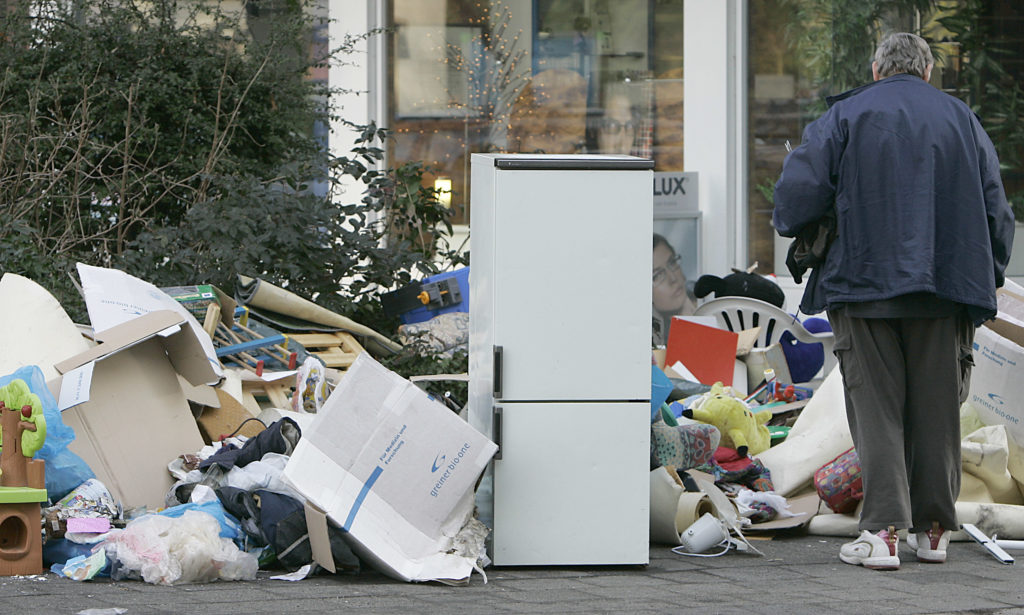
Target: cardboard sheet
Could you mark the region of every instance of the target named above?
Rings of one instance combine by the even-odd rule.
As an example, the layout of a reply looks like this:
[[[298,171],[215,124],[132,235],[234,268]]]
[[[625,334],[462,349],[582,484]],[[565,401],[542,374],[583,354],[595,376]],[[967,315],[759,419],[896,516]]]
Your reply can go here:
[[[742,532],[764,532],[795,528],[807,524],[818,511],[820,499],[813,490],[809,492],[801,492],[791,497],[787,497],[787,504],[792,515],[786,517],[780,516],[771,520],[742,526]],[[710,497],[713,506],[717,511],[728,510],[724,517],[732,524],[738,518],[738,513],[732,501],[714,484],[714,476],[693,469],[686,471]]]
[[[179,314],[193,331],[207,358],[215,376],[204,384],[216,384],[224,372],[212,341],[199,322],[184,306],[152,284],[119,270],[96,267],[78,263],[77,267],[88,312],[97,340],[104,341],[108,339],[106,331],[117,325],[130,321],[141,315],[160,310],[167,310]]]
[[[313,517],[317,508],[346,532],[346,538],[357,553],[387,575],[407,581],[467,579],[476,557],[468,557],[455,551],[456,536],[471,517],[475,482],[498,447],[440,403],[429,398],[421,389],[378,364],[367,352],[358,357],[303,435],[283,473],[285,477],[315,508],[306,512]]]
[[[247,437],[254,437],[264,430],[264,425],[256,421],[245,422],[256,417],[236,399],[219,388],[214,390],[217,401],[217,407],[208,406],[203,409],[197,421],[201,434],[205,443],[210,444],[219,440],[221,436],[235,434]]]
[[[0,375],[11,374],[19,368],[28,365],[38,365],[46,381],[58,376],[54,363],[67,357],[88,350],[89,344],[59,303],[47,290],[30,279],[11,273],[4,273],[0,281],[0,338],[5,349],[14,349],[18,351],[0,353]]]

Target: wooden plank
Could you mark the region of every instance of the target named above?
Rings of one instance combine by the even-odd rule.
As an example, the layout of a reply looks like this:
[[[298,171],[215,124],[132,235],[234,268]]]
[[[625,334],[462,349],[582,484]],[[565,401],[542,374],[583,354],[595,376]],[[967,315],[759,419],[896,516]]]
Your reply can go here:
[[[348,368],[361,353],[365,350],[351,334],[343,332],[335,332],[333,333],[319,333],[297,334],[290,336],[293,340],[300,344],[322,360],[327,367],[338,368]]]
[[[207,310],[203,324],[203,328],[211,338],[215,337],[216,330],[221,317],[221,310],[219,304],[215,303],[211,303],[207,308]]]
[[[342,368],[347,368],[353,363],[358,355],[345,352],[338,348],[330,348],[320,351],[313,351],[313,353],[323,361],[327,367]]]
[[[275,408],[288,410],[293,409],[288,394],[290,391],[290,379],[288,383],[281,382],[269,383],[264,386],[264,390],[271,403]]]
[[[305,347],[318,347],[335,346],[340,345],[342,339],[338,333],[306,333],[302,334],[294,334],[289,337]]]

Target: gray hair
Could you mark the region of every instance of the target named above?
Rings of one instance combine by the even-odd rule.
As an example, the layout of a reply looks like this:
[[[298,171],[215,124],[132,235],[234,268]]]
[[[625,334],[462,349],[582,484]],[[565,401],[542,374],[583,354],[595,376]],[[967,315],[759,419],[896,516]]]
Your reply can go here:
[[[876,51],[874,57],[879,75],[883,78],[900,73],[908,73],[924,79],[926,67],[933,64],[934,60],[927,42],[920,37],[911,33],[901,32],[889,35],[881,42]]]

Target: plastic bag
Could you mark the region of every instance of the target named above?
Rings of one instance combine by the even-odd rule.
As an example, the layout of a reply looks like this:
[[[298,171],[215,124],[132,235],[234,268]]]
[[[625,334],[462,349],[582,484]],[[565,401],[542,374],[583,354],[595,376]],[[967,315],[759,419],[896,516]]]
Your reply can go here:
[[[97,479],[91,478],[82,483],[66,494],[53,505],[44,510],[44,516],[51,512],[56,519],[65,520],[71,517],[107,517],[112,519],[118,516],[118,509],[111,494],[104,484]]]
[[[89,580],[98,576],[109,567],[104,549],[98,549],[89,555],[80,555],[70,559],[62,566],[55,565],[52,571],[56,573],[76,581],[84,581]]]
[[[319,411],[328,395],[328,384],[324,365],[321,360],[313,356],[308,356],[300,366],[296,375],[296,385],[295,392],[292,398],[292,410],[299,412],[315,413]]]
[[[191,502],[165,509],[155,514],[172,518],[180,518],[190,511],[202,512],[214,518],[219,524],[219,536],[238,542],[245,538],[239,521],[225,510],[218,499],[197,503]]]
[[[231,540],[219,536],[220,524],[212,515],[196,510],[188,510],[178,518],[157,514],[144,516],[129,523],[123,531],[113,534],[104,544],[108,558],[117,560],[117,578],[129,578],[137,573],[144,581],[152,584],[173,585],[188,583],[204,583],[219,580],[255,580],[259,564],[256,557],[237,548]]]
[[[47,386],[42,371],[36,366],[32,365],[19,368],[14,373],[0,378],[0,386],[4,386],[16,379],[22,379],[27,383],[31,392],[38,396],[43,406],[43,413],[47,426],[46,441],[35,455],[35,459],[41,459],[46,462],[45,475],[47,494],[52,501],[58,500],[87,480],[96,477],[88,464],[77,455],[69,450],[68,446],[75,438],[74,430],[63,422],[57,403]]]

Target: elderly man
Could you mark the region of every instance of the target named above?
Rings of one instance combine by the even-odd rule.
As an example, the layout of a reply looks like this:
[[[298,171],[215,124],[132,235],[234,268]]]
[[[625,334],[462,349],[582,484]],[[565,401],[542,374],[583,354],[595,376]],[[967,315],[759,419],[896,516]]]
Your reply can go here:
[[[848,420],[862,469],[864,496],[858,539],[841,547],[841,561],[874,569],[899,568],[897,529],[908,529],[908,541],[920,562],[945,562],[950,532],[958,527],[954,504],[960,489],[959,406],[967,395],[975,327],[996,314],[996,288],[1002,285],[1013,237],[1013,215],[1006,201],[993,144],[968,106],[927,83],[934,63],[927,43],[915,34],[899,33],[888,36],[878,47],[872,66],[874,82],[828,99],[829,110],[805,129],[802,145],[788,155],[775,190],[774,226],[783,237],[814,235],[815,226],[834,214],[832,243],[807,282],[800,309],[808,314],[826,310],[835,333],[835,349],[843,377]]]

